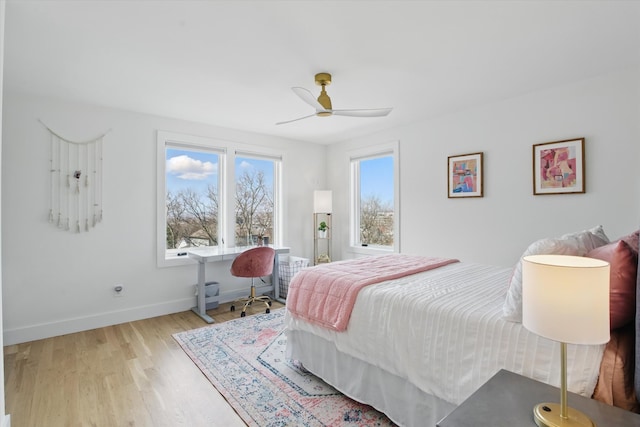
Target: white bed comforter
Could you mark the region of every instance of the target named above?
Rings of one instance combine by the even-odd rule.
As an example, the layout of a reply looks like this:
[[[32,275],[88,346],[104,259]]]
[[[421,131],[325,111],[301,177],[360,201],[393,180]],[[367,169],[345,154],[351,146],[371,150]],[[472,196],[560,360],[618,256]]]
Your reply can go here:
[[[409,381],[425,392],[457,405],[465,399],[501,368],[554,385],[559,386],[560,370],[560,345],[527,331],[520,323],[513,323],[502,319],[502,307],[512,270],[499,267],[466,263],[457,263],[430,271],[366,287],[358,295],[347,331],[336,332],[307,323],[286,313],[286,327],[310,332],[334,343],[339,351],[365,361]],[[592,346],[568,345],[568,390],[591,397],[596,384],[604,345]]]

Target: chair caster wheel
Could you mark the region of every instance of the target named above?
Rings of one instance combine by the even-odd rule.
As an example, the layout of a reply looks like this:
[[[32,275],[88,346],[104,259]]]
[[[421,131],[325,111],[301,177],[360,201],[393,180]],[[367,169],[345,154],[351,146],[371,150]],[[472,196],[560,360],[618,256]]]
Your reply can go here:
[[[241,317],[245,317],[246,316],[246,312],[242,312],[241,315]]]
[[[270,309],[268,307],[266,310],[266,314],[269,314],[270,313]]]
[[[268,306],[271,307],[272,305],[272,301],[271,300],[267,302]]]
[[[230,306],[230,311],[233,312],[235,311],[235,306],[233,305]]]

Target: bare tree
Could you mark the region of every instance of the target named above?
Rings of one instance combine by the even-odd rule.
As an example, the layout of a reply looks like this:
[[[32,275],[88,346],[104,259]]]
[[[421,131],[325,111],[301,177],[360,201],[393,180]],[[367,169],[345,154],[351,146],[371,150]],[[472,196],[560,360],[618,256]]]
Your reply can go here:
[[[175,249],[183,238],[185,221],[183,204],[180,201],[180,197],[170,192],[167,192],[166,199],[166,249]]]
[[[207,245],[215,245],[218,241],[217,233],[218,227],[218,194],[214,185],[208,185],[206,195],[201,195],[190,189],[184,189],[175,194],[168,192],[166,197],[167,215],[167,248],[178,248],[183,242],[187,246],[201,246],[205,240]]]
[[[170,249],[177,248],[183,245],[189,246],[214,245],[218,244],[218,222],[219,200],[218,192],[215,186],[209,184],[206,194],[200,194],[189,188],[181,190],[176,194],[167,191],[166,199],[167,215],[166,247]],[[271,234],[273,229],[273,191],[266,185],[264,171],[245,171],[239,178],[236,184],[236,243],[241,244],[250,244],[254,235],[263,236]]]
[[[272,226],[273,210],[273,194],[266,185],[263,171],[254,171],[244,171],[236,183],[236,206],[235,210],[236,216],[236,240],[247,244],[251,243],[251,238],[254,233],[261,236],[270,231]]]
[[[364,244],[369,244],[387,246],[393,245],[393,210],[389,202],[382,202],[378,196],[370,195],[361,199],[360,210],[360,228],[361,242]]]
[[[190,220],[197,230],[203,232],[204,236],[189,236],[191,241],[193,237],[201,239],[204,237],[209,240],[209,245],[213,245],[217,244],[218,212],[218,204],[217,193],[213,187],[209,185],[207,191],[207,197],[203,198],[191,189],[187,189],[181,190],[179,194],[185,210],[188,214]]]
[[[269,189],[265,187],[265,196],[257,211],[254,219],[255,227],[255,232],[260,236],[271,234],[273,229],[273,211],[274,209],[273,192]]]

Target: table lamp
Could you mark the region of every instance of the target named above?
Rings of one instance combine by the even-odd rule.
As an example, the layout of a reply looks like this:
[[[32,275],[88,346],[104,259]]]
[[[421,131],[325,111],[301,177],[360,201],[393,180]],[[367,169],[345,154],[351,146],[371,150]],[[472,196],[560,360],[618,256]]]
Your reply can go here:
[[[592,258],[560,255],[531,255],[522,258],[523,298],[523,324],[526,329],[545,338],[560,342],[561,346],[561,388],[560,403],[540,403],[534,407],[533,411],[535,424],[540,427],[595,426],[592,420],[582,412],[567,406],[567,344],[602,344],[609,341],[609,292],[610,268],[607,262]]]

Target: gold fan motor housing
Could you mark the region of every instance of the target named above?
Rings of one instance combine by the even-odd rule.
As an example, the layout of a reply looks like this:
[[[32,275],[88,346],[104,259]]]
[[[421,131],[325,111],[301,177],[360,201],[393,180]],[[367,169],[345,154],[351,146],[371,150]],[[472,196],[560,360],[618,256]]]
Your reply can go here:
[[[332,80],[331,74],[327,73],[319,73],[315,75],[315,81],[316,85],[323,86],[332,84],[331,83],[331,78]]]
[[[315,75],[315,83],[322,87],[321,93],[317,99],[320,104],[327,110],[332,110],[332,106],[331,101],[328,95],[325,90],[325,86],[331,84],[331,74],[327,73],[319,73]],[[333,114],[329,111],[318,112],[316,115],[322,117],[330,116]]]

